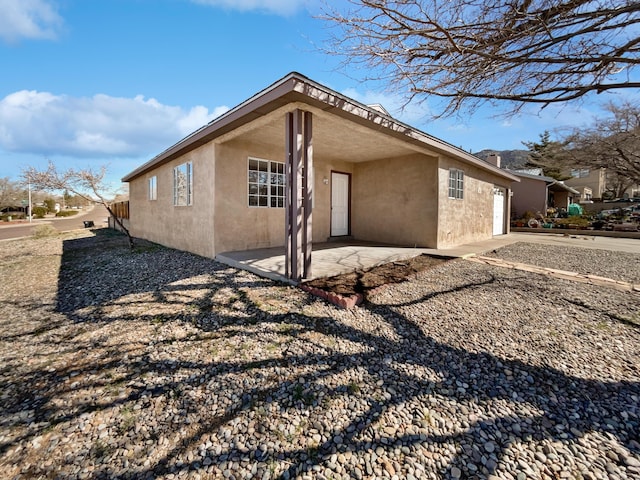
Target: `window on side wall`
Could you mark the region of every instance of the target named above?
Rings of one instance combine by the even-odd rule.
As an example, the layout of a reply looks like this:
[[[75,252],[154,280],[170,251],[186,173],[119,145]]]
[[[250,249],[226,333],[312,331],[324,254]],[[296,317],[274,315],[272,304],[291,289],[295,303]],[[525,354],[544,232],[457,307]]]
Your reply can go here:
[[[157,176],[153,176],[149,178],[148,183],[148,199],[152,201],[158,200],[157,199]]]
[[[192,205],[192,162],[186,162],[174,168],[174,183],[173,187],[174,199],[174,206],[188,206]]]
[[[588,169],[572,169],[570,172],[571,177],[576,178],[585,178],[589,176],[590,174],[590,170]]]
[[[464,173],[462,170],[454,169],[450,169],[449,174],[449,189],[448,197],[456,199],[463,199],[464,191]]]
[[[273,161],[254,158],[248,158],[248,203],[249,207],[257,207],[280,208],[284,208],[284,190],[285,186],[284,163]]]

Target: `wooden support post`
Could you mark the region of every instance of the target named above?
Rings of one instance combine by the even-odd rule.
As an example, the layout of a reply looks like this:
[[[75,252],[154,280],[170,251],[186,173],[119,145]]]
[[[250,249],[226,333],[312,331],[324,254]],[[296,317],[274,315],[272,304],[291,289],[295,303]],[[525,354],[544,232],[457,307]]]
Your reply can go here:
[[[303,276],[306,278],[311,278],[312,231],[313,192],[314,187],[313,164],[313,155],[312,114],[309,112],[304,112],[304,139],[303,198],[304,219],[303,244],[304,266]]]
[[[285,275],[292,280],[298,281],[310,275],[311,268],[312,230],[313,178],[313,168],[311,138],[311,114],[297,109],[286,114],[286,152],[285,175],[286,179],[285,198]]]

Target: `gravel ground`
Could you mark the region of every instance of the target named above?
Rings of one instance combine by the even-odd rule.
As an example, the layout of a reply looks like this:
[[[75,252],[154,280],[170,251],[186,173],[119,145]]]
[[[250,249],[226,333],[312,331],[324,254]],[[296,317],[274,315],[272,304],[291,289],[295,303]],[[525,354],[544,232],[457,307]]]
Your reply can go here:
[[[344,311],[295,289],[193,255],[143,243],[131,253],[122,238],[104,229],[46,239],[3,242],[0,257],[0,470],[2,478],[262,478],[357,478],[426,479],[451,478],[553,479],[640,478],[640,295],[463,261],[450,262],[373,295],[363,307]],[[640,257],[607,253],[614,271],[623,271]],[[595,268],[590,251],[572,252],[572,268]],[[540,255],[536,246],[518,245],[518,261],[538,262]],[[559,259],[563,249],[545,246],[546,257]]]
[[[548,245],[518,242],[501,248],[485,255],[512,261],[532,264],[537,266],[575,272],[583,274],[592,274],[632,283],[640,283],[640,254],[635,254],[579,247],[557,246],[552,247]],[[640,240],[638,248],[640,252]]]

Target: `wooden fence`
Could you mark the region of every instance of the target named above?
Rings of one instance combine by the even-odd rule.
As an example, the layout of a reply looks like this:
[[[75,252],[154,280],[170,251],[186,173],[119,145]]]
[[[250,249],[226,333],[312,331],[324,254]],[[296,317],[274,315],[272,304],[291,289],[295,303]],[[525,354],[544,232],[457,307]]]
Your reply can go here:
[[[128,230],[129,226],[129,201],[123,201],[121,202],[116,202],[111,204],[110,207],[115,215],[122,223]],[[108,220],[108,224],[110,228],[117,230],[122,230],[122,228],[118,225],[113,216],[110,216]]]
[[[120,219],[129,219],[129,201],[123,201],[121,202],[112,203],[110,206],[116,217]]]

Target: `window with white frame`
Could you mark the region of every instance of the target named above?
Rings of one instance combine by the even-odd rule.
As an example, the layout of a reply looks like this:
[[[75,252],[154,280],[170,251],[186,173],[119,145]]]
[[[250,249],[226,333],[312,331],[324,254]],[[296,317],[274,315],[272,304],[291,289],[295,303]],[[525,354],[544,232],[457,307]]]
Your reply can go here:
[[[448,197],[456,199],[463,199],[464,191],[464,173],[462,170],[454,169],[450,169],[449,174],[449,190]]]
[[[590,170],[588,169],[572,169],[570,172],[571,177],[576,178],[585,178],[589,176],[590,174]]]
[[[174,168],[174,182],[173,186],[174,202],[174,206],[188,206],[192,205],[192,162],[186,162]]]
[[[149,178],[148,183],[148,199],[153,201],[158,199],[157,198],[157,176],[153,176]]]
[[[273,161],[254,158],[248,158],[248,205],[252,207],[284,208],[285,190],[285,184],[284,163]]]

